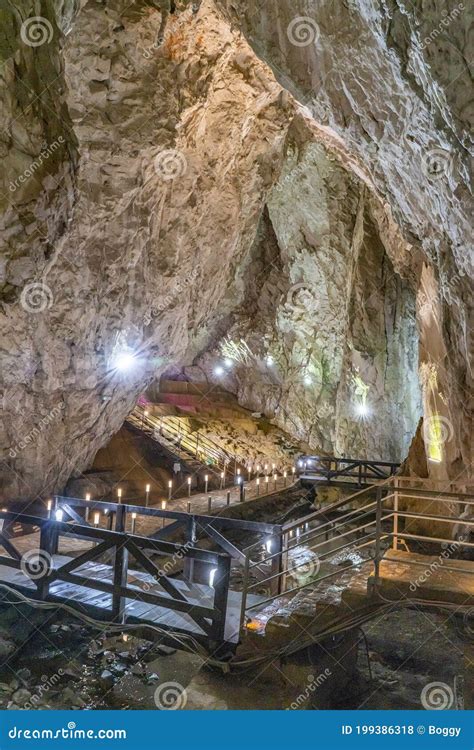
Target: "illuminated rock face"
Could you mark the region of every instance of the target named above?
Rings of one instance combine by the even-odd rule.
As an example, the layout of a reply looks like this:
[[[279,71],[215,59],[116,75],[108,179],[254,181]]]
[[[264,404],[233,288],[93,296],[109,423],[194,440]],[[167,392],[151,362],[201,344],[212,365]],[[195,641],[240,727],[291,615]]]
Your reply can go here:
[[[405,450],[418,418],[420,398],[416,375],[418,335],[423,361],[437,367],[437,382],[423,400],[429,410],[441,409],[453,432],[445,448],[451,475],[467,454],[468,421],[466,412],[467,266],[464,175],[460,147],[466,111],[458,108],[465,74],[452,84],[438,114],[431,114],[435,75],[441,88],[456,67],[451,57],[429,72],[409,46],[408,17],[395,13],[389,36],[375,9],[363,6],[370,42],[359,35],[360,11],[341,6],[336,14],[318,3],[321,47],[292,45],[285,29],[298,12],[297,4],[244,2],[237,17],[227,15],[240,3],[183,3],[169,15],[164,1],[155,9],[142,2],[60,2],[24,0],[6,13],[2,103],[4,110],[2,212],[3,247],[1,302],[2,361],[1,484],[3,495],[30,498],[61,488],[72,473],[82,471],[119,427],[145,385],[171,365],[189,364],[198,356],[207,368],[225,340],[243,337],[257,359],[269,353],[275,358],[275,388],[267,389],[268,368],[239,367],[231,384],[245,405],[270,413],[290,432],[324,449],[399,457]],[[428,180],[419,160],[433,145],[456,154],[448,179]],[[127,345],[144,356],[128,374],[113,370],[114,356]],[[321,48],[330,71],[336,58],[345,82],[318,81]],[[354,419],[351,403],[365,397],[375,413],[371,422]],[[44,18],[42,43],[25,33],[25,20],[34,15]],[[414,326],[414,295],[418,295],[419,335]],[[456,41],[463,14],[451,22]],[[263,60],[275,63],[277,81]]]
[[[406,455],[422,409],[418,381],[418,337],[415,320],[415,293],[395,272],[380,237],[367,188],[334,161],[323,147],[311,141],[308,132],[289,130],[287,155],[279,181],[270,193],[245,278],[246,286],[241,307],[236,310],[225,340],[199,361],[213,378],[216,361],[224,365],[225,374],[218,379],[239,394],[239,401],[255,411],[263,410],[288,431],[308,443],[311,448],[348,456],[375,457],[398,461]],[[233,349],[237,341],[242,357]],[[233,361],[225,368],[226,357]]]

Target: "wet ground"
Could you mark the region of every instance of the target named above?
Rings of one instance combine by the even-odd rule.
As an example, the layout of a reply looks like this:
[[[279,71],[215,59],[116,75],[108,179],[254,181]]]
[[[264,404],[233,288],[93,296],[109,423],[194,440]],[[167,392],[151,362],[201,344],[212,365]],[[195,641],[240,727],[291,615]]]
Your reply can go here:
[[[193,709],[269,709],[288,708],[307,683],[307,674],[316,670],[309,665],[300,678],[287,679],[279,659],[244,670],[214,669],[205,657],[139,639],[97,631],[55,611],[45,613],[22,606],[1,609],[0,615],[0,709],[31,708],[41,710],[52,708],[95,709],[167,709],[178,703],[179,707]],[[358,659],[356,672],[342,691],[323,706],[335,709],[423,709],[422,696],[424,688],[432,683],[442,683],[455,708],[462,708],[466,675],[465,655],[472,640],[459,618],[449,614],[418,609],[403,609],[376,617],[358,633]],[[15,617],[16,648],[8,654],[8,632]],[[309,697],[317,708],[318,692]],[[310,701],[298,708],[311,708]]]

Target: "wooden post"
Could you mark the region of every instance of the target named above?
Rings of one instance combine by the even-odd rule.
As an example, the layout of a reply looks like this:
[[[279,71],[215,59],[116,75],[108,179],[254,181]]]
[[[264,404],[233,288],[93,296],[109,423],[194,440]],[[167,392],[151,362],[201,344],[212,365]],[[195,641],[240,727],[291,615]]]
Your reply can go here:
[[[394,477],[394,503],[393,508],[394,512],[393,521],[393,549],[396,550],[398,549],[398,521],[399,499],[399,491],[398,493],[399,482],[398,477]]]
[[[52,521],[49,520],[41,526],[39,547],[40,553],[44,553],[41,557],[41,564],[46,560],[47,569],[41,577],[35,581],[37,588],[39,598],[44,600],[48,597],[49,591],[49,577],[52,566],[51,564],[54,553],[54,549],[57,544],[55,529]]]
[[[127,587],[128,557],[128,551],[125,547],[124,540],[116,543],[114,559],[113,582],[114,591],[112,595],[112,620],[122,621],[124,613],[126,601],[120,592],[120,587]],[[126,522],[126,508],[122,505],[117,506],[115,530],[124,535]]]
[[[218,567],[214,579],[214,607],[217,611],[213,620],[213,639],[217,641],[224,641],[226,617],[231,565],[231,558],[227,555],[222,555],[219,559]]]
[[[195,517],[190,515],[186,522],[186,529],[185,533],[186,543],[189,545],[193,545],[196,540],[196,522]],[[184,579],[192,583],[194,575],[194,559],[188,556],[186,556],[184,560]]]
[[[230,491],[227,491],[226,503],[228,507],[230,505],[231,493]]]

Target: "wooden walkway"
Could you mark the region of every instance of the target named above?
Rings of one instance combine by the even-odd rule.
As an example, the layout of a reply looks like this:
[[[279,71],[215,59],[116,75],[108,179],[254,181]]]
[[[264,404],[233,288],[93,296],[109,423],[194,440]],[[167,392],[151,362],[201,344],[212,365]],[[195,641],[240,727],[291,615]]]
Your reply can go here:
[[[0,530],[0,543],[6,554],[0,555],[0,582],[35,600],[65,603],[97,619],[118,624],[137,623],[144,626],[157,626],[171,636],[191,636],[211,651],[220,646],[235,648],[239,639],[242,602],[242,594],[230,588],[231,564],[244,565],[245,555],[229,537],[250,533],[264,540],[276,534],[281,527],[271,524],[122,504],[100,502],[102,520],[107,519],[108,529],[100,526],[91,502],[79,499],[57,497],[48,518],[1,510],[0,519],[8,523],[17,522],[39,528],[37,532],[11,540]],[[136,529],[138,517],[144,518],[150,535],[145,536]],[[173,563],[180,560],[181,577],[175,577]],[[257,604],[261,598],[256,594],[251,603]],[[64,545],[70,554],[62,554]]]
[[[399,467],[399,463],[375,460],[344,458],[338,458],[331,456],[325,456],[305,455],[298,460],[298,469],[299,477],[303,485],[322,484],[333,486],[343,486],[351,485],[359,489],[366,489],[378,482],[387,479],[395,474]]]
[[[201,642],[208,643],[208,633],[194,621],[189,614],[174,610],[172,598],[153,576],[139,570],[129,570],[127,576],[127,587],[129,594],[125,600],[123,610],[123,622],[146,625],[156,625],[168,631],[193,636]],[[83,612],[98,619],[108,620],[113,606],[113,595],[91,586],[57,580],[49,586],[48,601],[69,604]],[[173,579],[173,584],[190,605],[200,609],[204,607],[213,610],[215,589],[209,586]],[[240,615],[242,594],[229,590],[223,639],[226,644],[237,644],[239,639]],[[0,565],[0,581],[31,598],[40,599],[35,581],[28,578],[22,570]],[[114,566],[109,564],[97,563],[90,561],[76,568],[76,572],[91,584],[113,585]],[[61,567],[74,561],[74,558],[61,555],[52,555],[52,570],[60,571]],[[142,592],[170,600],[170,607],[147,603],[142,600]],[[253,597],[253,604],[258,604],[260,597]]]

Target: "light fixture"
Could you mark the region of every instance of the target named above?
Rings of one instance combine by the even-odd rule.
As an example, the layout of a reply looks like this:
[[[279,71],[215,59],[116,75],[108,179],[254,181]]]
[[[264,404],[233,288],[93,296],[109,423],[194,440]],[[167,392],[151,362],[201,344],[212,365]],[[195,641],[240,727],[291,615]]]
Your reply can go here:
[[[55,515],[56,521],[61,522],[63,519],[63,511],[59,509],[57,509]]]
[[[214,586],[214,582],[216,573],[217,573],[217,568],[213,568],[210,570],[209,579],[209,586],[212,587]]]
[[[136,355],[131,349],[123,349],[115,354],[113,361],[113,368],[118,371],[125,373],[125,372],[129,372],[135,368],[138,362]]]
[[[86,493],[85,498],[86,501],[90,501],[91,499],[91,495],[90,493]]]
[[[304,385],[308,386],[312,384],[312,379],[309,375],[305,375],[303,381]]]
[[[97,526],[99,525],[100,515],[100,514],[101,513],[98,512],[94,513],[94,525]]]
[[[222,376],[224,373],[224,368],[221,366],[219,365],[214,368],[214,374],[218,376]]]
[[[267,366],[271,366],[274,364],[274,360],[272,356],[271,355],[267,355],[265,359]]]
[[[355,406],[355,410],[358,415],[363,418],[369,415],[370,411],[368,405],[364,402],[360,402]]]
[[[271,553],[272,549],[272,540],[270,539],[268,539],[265,544],[266,550],[269,553]]]
[[[233,363],[233,362],[230,358],[226,358],[225,357],[224,362],[225,367],[229,368],[232,367]]]

